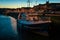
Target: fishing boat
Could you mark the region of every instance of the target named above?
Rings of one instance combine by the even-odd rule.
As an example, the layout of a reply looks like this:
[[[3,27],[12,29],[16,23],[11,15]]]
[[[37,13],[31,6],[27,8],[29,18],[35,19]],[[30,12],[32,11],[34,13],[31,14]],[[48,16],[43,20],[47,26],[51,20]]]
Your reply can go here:
[[[40,17],[38,17],[39,14],[34,13],[34,14],[28,14],[29,16],[26,16],[27,14],[24,13],[22,13],[21,18],[20,20],[18,20],[18,23],[22,29],[23,28],[24,30],[30,31],[37,34],[39,34],[44,36],[48,36],[48,29],[51,23],[50,17],[49,18],[48,17],[47,18],[46,17],[44,19]],[[35,16],[34,18],[33,16]],[[32,17],[29,17],[32,16]],[[29,18],[30,18],[30,19]],[[29,19],[29,20],[28,20]]]

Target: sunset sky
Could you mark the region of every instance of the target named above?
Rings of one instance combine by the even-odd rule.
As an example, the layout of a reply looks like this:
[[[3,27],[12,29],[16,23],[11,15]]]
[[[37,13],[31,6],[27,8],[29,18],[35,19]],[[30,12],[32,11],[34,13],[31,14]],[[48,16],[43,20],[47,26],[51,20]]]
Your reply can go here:
[[[27,7],[27,0],[0,0],[0,8],[18,8],[23,7]],[[37,6],[38,4],[42,4],[46,3],[47,0],[37,0]],[[35,4],[36,6],[36,0],[30,0],[31,4],[30,6],[33,7]],[[60,3],[60,0],[49,0],[50,4],[51,2],[56,3]]]

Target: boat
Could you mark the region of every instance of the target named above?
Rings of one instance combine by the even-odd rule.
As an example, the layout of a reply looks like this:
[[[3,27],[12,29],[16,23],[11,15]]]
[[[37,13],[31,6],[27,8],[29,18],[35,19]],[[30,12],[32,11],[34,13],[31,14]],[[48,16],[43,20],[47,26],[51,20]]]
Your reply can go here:
[[[49,20],[46,20],[45,19],[44,20],[40,18],[40,20],[35,20],[34,17],[33,20],[28,20],[25,17],[27,16],[23,13],[23,15],[25,15],[25,16],[22,16],[22,18],[20,20],[18,20],[18,23],[20,25],[20,28],[24,29],[24,30],[30,31],[34,33],[39,34],[39,35],[48,36],[48,29],[51,23],[51,21],[50,18],[48,18]],[[28,18],[30,18],[28,17]],[[23,19],[22,19],[23,18]]]

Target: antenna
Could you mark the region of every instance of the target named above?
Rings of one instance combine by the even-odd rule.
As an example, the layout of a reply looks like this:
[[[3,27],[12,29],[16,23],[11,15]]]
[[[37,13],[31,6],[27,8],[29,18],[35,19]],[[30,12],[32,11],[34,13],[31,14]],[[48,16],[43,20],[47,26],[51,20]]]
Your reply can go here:
[[[27,3],[27,7],[30,7],[30,0],[28,0]]]

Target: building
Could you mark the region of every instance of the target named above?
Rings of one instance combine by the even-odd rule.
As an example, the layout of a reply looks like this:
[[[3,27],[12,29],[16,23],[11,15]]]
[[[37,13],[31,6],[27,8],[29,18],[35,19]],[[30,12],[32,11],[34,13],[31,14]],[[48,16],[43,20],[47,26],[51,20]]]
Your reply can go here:
[[[60,12],[60,3],[49,3],[49,1],[45,1],[47,2],[44,4],[40,4],[36,6],[34,6],[34,8],[36,11],[40,11],[38,10],[48,13],[60,13],[59,10]]]

